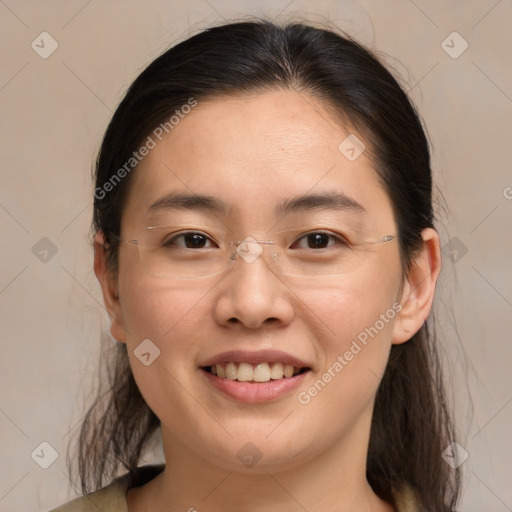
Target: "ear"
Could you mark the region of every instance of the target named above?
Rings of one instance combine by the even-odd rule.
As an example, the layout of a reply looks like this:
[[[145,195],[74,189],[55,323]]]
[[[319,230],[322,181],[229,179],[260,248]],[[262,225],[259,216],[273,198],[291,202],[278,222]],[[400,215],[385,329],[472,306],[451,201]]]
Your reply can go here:
[[[123,318],[119,298],[117,277],[108,269],[107,262],[107,255],[105,243],[105,235],[101,231],[96,234],[94,241],[94,268],[95,274],[101,286],[105,305],[111,321],[110,332],[115,339],[121,342],[126,342],[126,331],[123,325]]]
[[[393,328],[392,344],[400,344],[406,342],[420,329],[428,317],[430,313],[435,293],[435,288],[441,269],[441,256],[439,235],[436,230],[427,227],[422,233],[422,245],[412,260],[410,270],[404,280],[400,301],[402,308],[396,318]]]

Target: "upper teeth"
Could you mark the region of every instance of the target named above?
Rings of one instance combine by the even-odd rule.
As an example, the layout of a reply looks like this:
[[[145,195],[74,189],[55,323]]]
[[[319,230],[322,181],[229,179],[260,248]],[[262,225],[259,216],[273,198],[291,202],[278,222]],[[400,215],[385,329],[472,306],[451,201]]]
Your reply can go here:
[[[232,380],[245,381],[266,382],[272,379],[274,380],[292,376],[300,372],[300,368],[296,368],[292,365],[284,365],[281,363],[261,363],[256,365],[252,365],[247,363],[243,363],[227,362],[229,363],[212,365],[211,372],[221,378],[226,378]]]

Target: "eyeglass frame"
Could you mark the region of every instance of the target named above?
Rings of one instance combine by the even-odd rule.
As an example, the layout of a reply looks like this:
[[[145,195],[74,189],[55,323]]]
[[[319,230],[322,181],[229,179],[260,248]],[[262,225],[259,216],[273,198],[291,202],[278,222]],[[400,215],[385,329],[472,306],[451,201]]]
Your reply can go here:
[[[237,260],[237,249],[240,244],[248,242],[268,245],[279,244],[275,241],[264,241],[256,240],[249,236],[240,241],[226,241],[222,242],[235,247],[229,258],[233,261]],[[355,247],[367,245],[375,245],[385,243],[394,240],[398,240],[398,235],[384,235],[384,236],[374,241],[368,241],[356,243],[346,241],[351,247]],[[211,274],[189,277],[163,276],[146,271],[148,274],[165,279],[195,279],[217,275],[223,271]],[[122,239],[114,233],[109,233],[120,243],[129,243],[136,246],[140,262],[140,253],[138,247],[144,245],[137,239]],[[148,226],[143,230],[147,231],[154,229],[164,228],[169,226]],[[333,274],[325,274],[329,276]]]

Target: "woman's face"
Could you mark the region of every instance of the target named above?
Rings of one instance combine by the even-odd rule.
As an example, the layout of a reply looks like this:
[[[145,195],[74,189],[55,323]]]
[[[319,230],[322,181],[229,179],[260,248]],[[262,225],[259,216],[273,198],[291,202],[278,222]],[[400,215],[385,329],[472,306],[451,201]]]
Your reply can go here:
[[[150,274],[154,248],[148,248],[142,265],[136,244],[120,244],[118,277],[119,315],[111,330],[116,338],[126,343],[135,379],[147,403],[161,420],[165,450],[185,449],[209,463],[239,472],[290,468],[329,450],[360,455],[366,449],[374,397],[385,368],[394,334],[402,276],[397,239],[350,252],[335,236],[340,234],[355,243],[397,234],[390,201],[366,153],[349,138],[350,133],[310,95],[285,90],[249,96],[227,97],[199,103],[160,141],[153,136],[156,144],[135,170],[122,218],[121,239],[142,239],[147,227],[174,225],[204,235],[173,238],[174,248],[160,249],[176,260],[167,268],[183,268],[179,258],[216,258],[222,241],[244,241],[248,236],[258,241],[279,241],[287,246],[242,244],[236,260],[225,258],[226,272],[187,280]],[[212,210],[204,203],[171,204],[170,194],[213,196],[224,208]],[[327,201],[301,201],[292,208],[282,208],[301,196],[320,195],[342,198],[336,205]],[[287,378],[276,363],[290,364],[303,373]],[[316,268],[333,269],[333,258],[340,272],[314,273]],[[250,382],[221,378],[222,371]],[[289,270],[303,269],[294,275],[285,274],[281,262]],[[154,241],[164,230],[148,230]],[[319,230],[334,236],[306,236]],[[216,375],[210,372],[214,362],[222,367]],[[268,380],[270,369],[277,378]],[[271,257],[279,251],[277,264]],[[191,264],[207,265],[202,259]]]

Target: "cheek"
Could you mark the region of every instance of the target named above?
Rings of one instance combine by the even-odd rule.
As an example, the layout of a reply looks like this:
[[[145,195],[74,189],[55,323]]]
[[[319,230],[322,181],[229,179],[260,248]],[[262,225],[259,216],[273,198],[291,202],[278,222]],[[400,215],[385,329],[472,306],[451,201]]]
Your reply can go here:
[[[317,334],[328,352],[341,350],[361,333],[363,338],[366,330],[372,328],[377,322],[377,328],[381,337],[389,336],[396,313],[394,306],[399,285],[399,272],[382,274],[362,271],[359,275],[343,276],[337,278],[335,282],[327,280],[310,281],[309,285],[297,283],[291,288],[298,299],[300,321],[310,321],[310,329]]]
[[[198,319],[205,319],[206,288],[192,287],[188,284],[173,282],[172,285],[161,279],[144,276],[137,280],[131,278],[129,284],[120,290],[122,301],[123,319],[128,329],[128,344],[133,345],[145,338],[149,338],[167,348],[172,340],[172,346],[178,348],[187,341],[189,335],[197,334],[201,323]]]
[[[170,410],[184,410],[183,404],[190,402],[189,390],[194,388],[193,376],[197,370],[196,366],[199,356],[199,346],[195,341],[208,335],[208,330],[205,325],[207,299],[204,287],[191,288],[189,284],[170,284],[163,280],[144,275],[138,276],[132,275],[120,289],[122,300],[123,316],[128,327],[127,346],[132,371],[140,391],[151,409],[160,417]],[[195,410],[193,404],[186,409],[191,409],[188,421],[193,422],[201,410]],[[142,353],[149,354],[150,365],[146,365]]]
[[[344,279],[339,279],[336,285],[326,286],[314,293],[296,292],[305,302],[304,310],[310,310],[315,314],[308,317],[314,320],[316,327],[308,326],[316,331],[321,363],[315,383],[310,388],[299,390],[305,394],[298,397],[300,404],[314,399],[318,406],[334,402],[339,406],[355,410],[368,404],[373,398],[385,369],[389,355],[393,324],[401,305],[395,302],[399,271],[395,275],[388,273],[377,280],[377,274],[368,273]]]
[[[135,268],[125,274],[126,279],[120,279],[120,293],[123,318],[127,332],[127,348],[131,361],[132,370],[139,387],[149,404],[163,393],[162,387],[170,387],[164,395],[176,398],[176,382],[186,383],[197,369],[195,366],[200,356],[200,345],[196,341],[207,336],[206,320],[208,316],[207,308],[209,287],[193,285],[188,282],[169,281],[146,274],[138,274]],[[136,359],[140,355],[143,342],[151,348],[158,356],[149,368]]]

